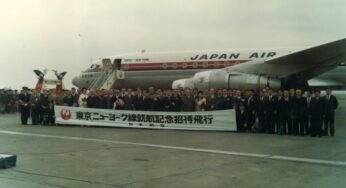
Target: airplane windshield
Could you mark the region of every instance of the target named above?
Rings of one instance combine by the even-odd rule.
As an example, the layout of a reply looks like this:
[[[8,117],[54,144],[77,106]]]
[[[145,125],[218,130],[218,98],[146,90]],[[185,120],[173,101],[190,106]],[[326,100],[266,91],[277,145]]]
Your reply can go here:
[[[83,72],[96,72],[100,71],[101,67],[101,66],[96,64],[92,64],[88,69]]]

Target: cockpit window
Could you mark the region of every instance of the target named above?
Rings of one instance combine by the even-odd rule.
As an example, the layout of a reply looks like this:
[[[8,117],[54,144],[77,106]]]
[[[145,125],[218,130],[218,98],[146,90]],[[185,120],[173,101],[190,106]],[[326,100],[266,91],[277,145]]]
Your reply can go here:
[[[92,64],[88,69],[83,72],[96,72],[100,71],[101,67],[100,65],[96,64]]]

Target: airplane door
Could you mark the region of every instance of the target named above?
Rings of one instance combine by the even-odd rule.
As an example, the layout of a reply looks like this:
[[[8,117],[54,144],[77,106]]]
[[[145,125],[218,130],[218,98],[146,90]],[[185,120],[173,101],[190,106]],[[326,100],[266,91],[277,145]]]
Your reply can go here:
[[[121,66],[121,61],[123,60],[119,59],[114,59],[113,64],[114,71],[115,70],[120,70]]]
[[[113,68],[116,72],[116,79],[123,80],[125,79],[125,74],[123,70],[120,70],[121,66],[121,64],[122,60],[120,59],[114,59],[113,64]]]

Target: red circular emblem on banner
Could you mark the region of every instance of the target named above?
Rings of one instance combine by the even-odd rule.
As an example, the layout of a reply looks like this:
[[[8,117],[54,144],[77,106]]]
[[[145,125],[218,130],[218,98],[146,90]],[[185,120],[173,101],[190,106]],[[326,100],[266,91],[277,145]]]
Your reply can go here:
[[[71,114],[70,110],[62,109],[60,113],[62,119],[67,120],[69,120],[71,118]]]

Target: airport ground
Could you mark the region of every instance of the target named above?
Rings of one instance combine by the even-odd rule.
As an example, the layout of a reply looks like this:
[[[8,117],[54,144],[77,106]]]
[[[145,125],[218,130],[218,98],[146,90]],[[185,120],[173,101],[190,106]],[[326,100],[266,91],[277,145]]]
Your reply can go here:
[[[220,132],[190,131],[153,130],[87,127],[20,125],[19,114],[0,115],[0,153],[10,153],[18,155],[17,166],[13,168],[0,170],[0,187],[12,188],[51,188],[56,187],[65,188],[114,187],[133,188],[146,187],[151,188],[160,187],[218,187],[306,187],[321,188],[344,187],[346,183],[346,115],[346,95],[339,95],[339,108],[336,114],[336,135],[332,137],[286,136],[263,134]]]

